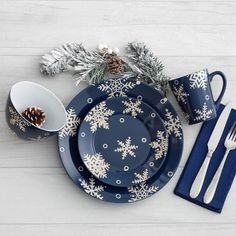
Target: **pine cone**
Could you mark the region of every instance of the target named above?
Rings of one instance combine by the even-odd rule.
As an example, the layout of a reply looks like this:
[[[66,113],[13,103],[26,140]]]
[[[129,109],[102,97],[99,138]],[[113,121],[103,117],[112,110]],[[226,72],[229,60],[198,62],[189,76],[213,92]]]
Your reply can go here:
[[[34,107],[29,107],[21,113],[23,117],[29,121],[31,123],[39,127],[43,126],[42,125],[45,121],[46,116],[42,109],[38,107],[32,106]]]
[[[124,72],[124,68],[123,63],[121,59],[121,58],[116,55],[113,54],[111,55],[107,58],[107,62],[108,68],[109,73],[114,74],[122,74]]]

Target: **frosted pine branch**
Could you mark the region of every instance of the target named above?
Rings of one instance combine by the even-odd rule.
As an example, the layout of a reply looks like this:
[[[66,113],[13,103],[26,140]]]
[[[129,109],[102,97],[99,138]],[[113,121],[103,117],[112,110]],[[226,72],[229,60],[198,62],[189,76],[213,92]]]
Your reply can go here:
[[[111,64],[113,67],[112,71],[120,71],[120,65],[122,68],[122,73],[119,73],[119,77],[121,75],[125,78],[137,78],[160,90],[165,94],[166,94],[168,86],[168,77],[164,75],[162,62],[150,51],[144,43],[135,42],[129,43],[126,49],[126,59],[116,54],[112,54],[108,53],[109,48],[103,52],[100,50],[87,51],[82,45],[83,44],[71,43],[66,44],[54,49],[49,53],[44,55],[40,63],[40,70],[44,75],[53,76],[64,71],[73,71],[75,76],[76,84],[77,85],[82,81],[86,81],[90,84],[95,84],[100,82],[103,80],[108,78],[111,73]],[[117,58],[111,59],[112,56]]]
[[[74,60],[74,59],[78,53],[82,50],[83,50],[83,46],[81,44],[73,43],[70,43],[62,45],[59,47],[54,49],[49,53],[42,56],[42,59],[40,63],[40,71],[44,74],[49,76],[53,76],[59,73],[67,70],[74,66],[75,61]]]
[[[127,57],[130,63],[130,67],[132,71],[138,75],[140,79],[149,84],[152,85],[158,89],[162,90],[165,94],[167,92],[168,88],[168,77],[164,75],[163,70],[164,67],[162,63],[147,47],[144,43],[136,42],[131,42],[133,43],[128,43],[126,50],[127,54]]]
[[[76,59],[76,64],[73,69],[74,69],[75,73],[75,78],[77,82],[76,84],[78,84],[82,81],[88,81],[90,85],[91,84],[94,84],[101,81],[104,77],[106,73],[107,67],[107,62],[105,58],[102,55],[95,51],[90,52],[84,49],[77,54],[75,61]]]

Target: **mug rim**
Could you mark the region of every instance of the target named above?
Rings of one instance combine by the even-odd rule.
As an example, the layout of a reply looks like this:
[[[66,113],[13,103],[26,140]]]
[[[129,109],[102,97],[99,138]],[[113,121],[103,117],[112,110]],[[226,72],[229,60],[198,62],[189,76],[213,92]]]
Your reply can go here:
[[[13,85],[10,90],[9,95],[11,103],[14,108],[21,117],[21,118],[27,122],[32,126],[40,130],[48,132],[56,132],[60,130],[65,126],[66,122],[66,111],[64,106],[60,99],[50,90],[47,88],[37,83],[30,81],[23,80],[23,81],[18,82]],[[58,104],[62,109],[65,117],[63,125],[62,125],[56,129],[48,129],[41,127],[35,125],[27,120],[16,107],[14,103],[12,98],[13,88],[20,84],[33,84],[35,86],[39,87],[45,91],[56,100]]]

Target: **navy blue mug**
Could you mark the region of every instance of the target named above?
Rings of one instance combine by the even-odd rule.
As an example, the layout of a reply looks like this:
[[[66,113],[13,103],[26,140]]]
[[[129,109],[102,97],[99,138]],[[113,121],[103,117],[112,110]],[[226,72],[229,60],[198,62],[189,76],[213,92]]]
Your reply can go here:
[[[169,81],[169,84],[174,95],[179,104],[182,109],[184,115],[189,124],[193,124],[206,121],[214,118],[217,116],[216,111],[220,103],[225,92],[227,83],[225,75],[220,71],[216,71],[209,74],[206,68],[197,72],[175,79]],[[215,102],[213,97],[210,83],[216,75],[220,76],[223,80],[223,84],[221,92],[219,96]]]
[[[64,127],[66,120],[66,112],[64,106],[56,95],[49,90],[42,86],[33,82],[27,81],[23,81],[17,83],[13,85],[8,96],[6,107],[6,120],[11,130],[19,137],[26,140],[35,140],[37,141],[45,137],[51,136]],[[46,119],[41,128],[31,123],[22,116],[22,112],[27,108],[33,106],[42,108],[46,115]]]

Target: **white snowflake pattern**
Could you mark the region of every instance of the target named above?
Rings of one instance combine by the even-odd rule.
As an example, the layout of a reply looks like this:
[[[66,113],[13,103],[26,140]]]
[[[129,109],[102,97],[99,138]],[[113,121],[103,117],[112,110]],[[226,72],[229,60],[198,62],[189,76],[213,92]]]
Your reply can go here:
[[[84,162],[87,167],[91,172],[94,175],[98,178],[107,178],[107,171],[109,170],[110,166],[110,164],[106,162],[105,161],[103,157],[100,153],[96,153],[95,155],[91,155],[87,154],[84,156]]]
[[[26,131],[26,127],[27,127],[31,126],[31,124],[23,119],[12,107],[9,107],[10,119],[9,121],[11,122],[9,123],[15,126],[18,126],[20,130],[24,132]]]
[[[131,142],[131,137],[129,137],[124,141],[126,142],[123,142],[119,140],[117,140],[117,142],[120,147],[117,148],[113,151],[117,152],[121,152],[122,159],[125,159],[128,155],[131,156],[136,157],[135,152],[132,150],[135,150],[139,147],[135,145],[133,145],[131,144],[132,140]]]
[[[202,70],[197,72],[196,72],[190,75],[189,77],[190,85],[190,89],[201,88],[204,90],[207,89],[208,80],[207,78],[207,74],[206,70]]]
[[[103,200],[103,198],[102,194],[104,191],[106,187],[106,186],[101,185],[97,185],[96,182],[95,178],[92,176],[90,177],[88,182],[85,180],[80,178],[80,180],[79,178],[80,184],[83,188],[85,192],[93,197],[97,198],[98,199]]]
[[[138,173],[134,173],[134,174],[136,178],[136,179],[133,180],[132,183],[137,184],[139,184],[147,180],[149,177],[148,169],[145,169],[142,174]]]
[[[59,132],[59,138],[61,139],[67,136],[75,136],[77,132],[77,129],[80,124],[80,120],[77,116],[75,112],[74,108],[71,107],[71,108],[67,110],[66,120],[66,124],[65,125]]]
[[[91,131],[93,134],[99,128],[109,129],[109,125],[108,121],[109,117],[113,115],[114,113],[114,111],[106,107],[106,102],[104,101],[92,108],[86,116],[84,120],[87,122],[89,122]]]
[[[181,124],[178,116],[174,117],[172,113],[167,109],[166,110],[166,114],[165,112],[166,120],[164,122],[165,125],[168,133],[169,135],[174,134],[177,138],[182,139],[182,131]]]
[[[134,88],[137,84],[137,82],[135,81],[128,81],[125,79],[120,78],[118,79],[110,80],[103,83],[98,86],[98,89],[107,93],[109,98],[115,97],[119,97],[121,96],[125,97],[127,96],[126,94],[129,90]]]
[[[130,194],[130,200],[127,201],[131,202],[136,202],[136,201],[144,199],[148,197],[157,192],[159,188],[156,186],[150,186],[144,182],[137,185],[133,185],[135,186],[128,187],[128,191]]]
[[[143,111],[140,106],[141,105],[141,101],[138,100],[133,102],[130,98],[129,101],[122,101],[122,102],[125,106],[126,107],[123,111],[123,114],[131,114],[131,117],[132,115],[135,119],[139,113],[143,113]]]
[[[157,160],[163,157],[165,156],[163,155],[166,155],[168,147],[168,138],[164,131],[157,131],[156,140],[152,142],[149,144],[155,151],[155,159]]]
[[[173,92],[178,102],[180,102],[180,101],[184,103],[185,105],[186,103],[186,99],[189,95],[189,94],[185,92],[183,85],[182,83],[181,85],[177,87],[175,86],[173,86]]]
[[[201,120],[205,120],[204,121],[210,118],[212,113],[213,113],[213,110],[212,109],[208,109],[206,102],[204,102],[202,109],[196,109],[194,110],[196,114],[195,120],[197,121]]]

